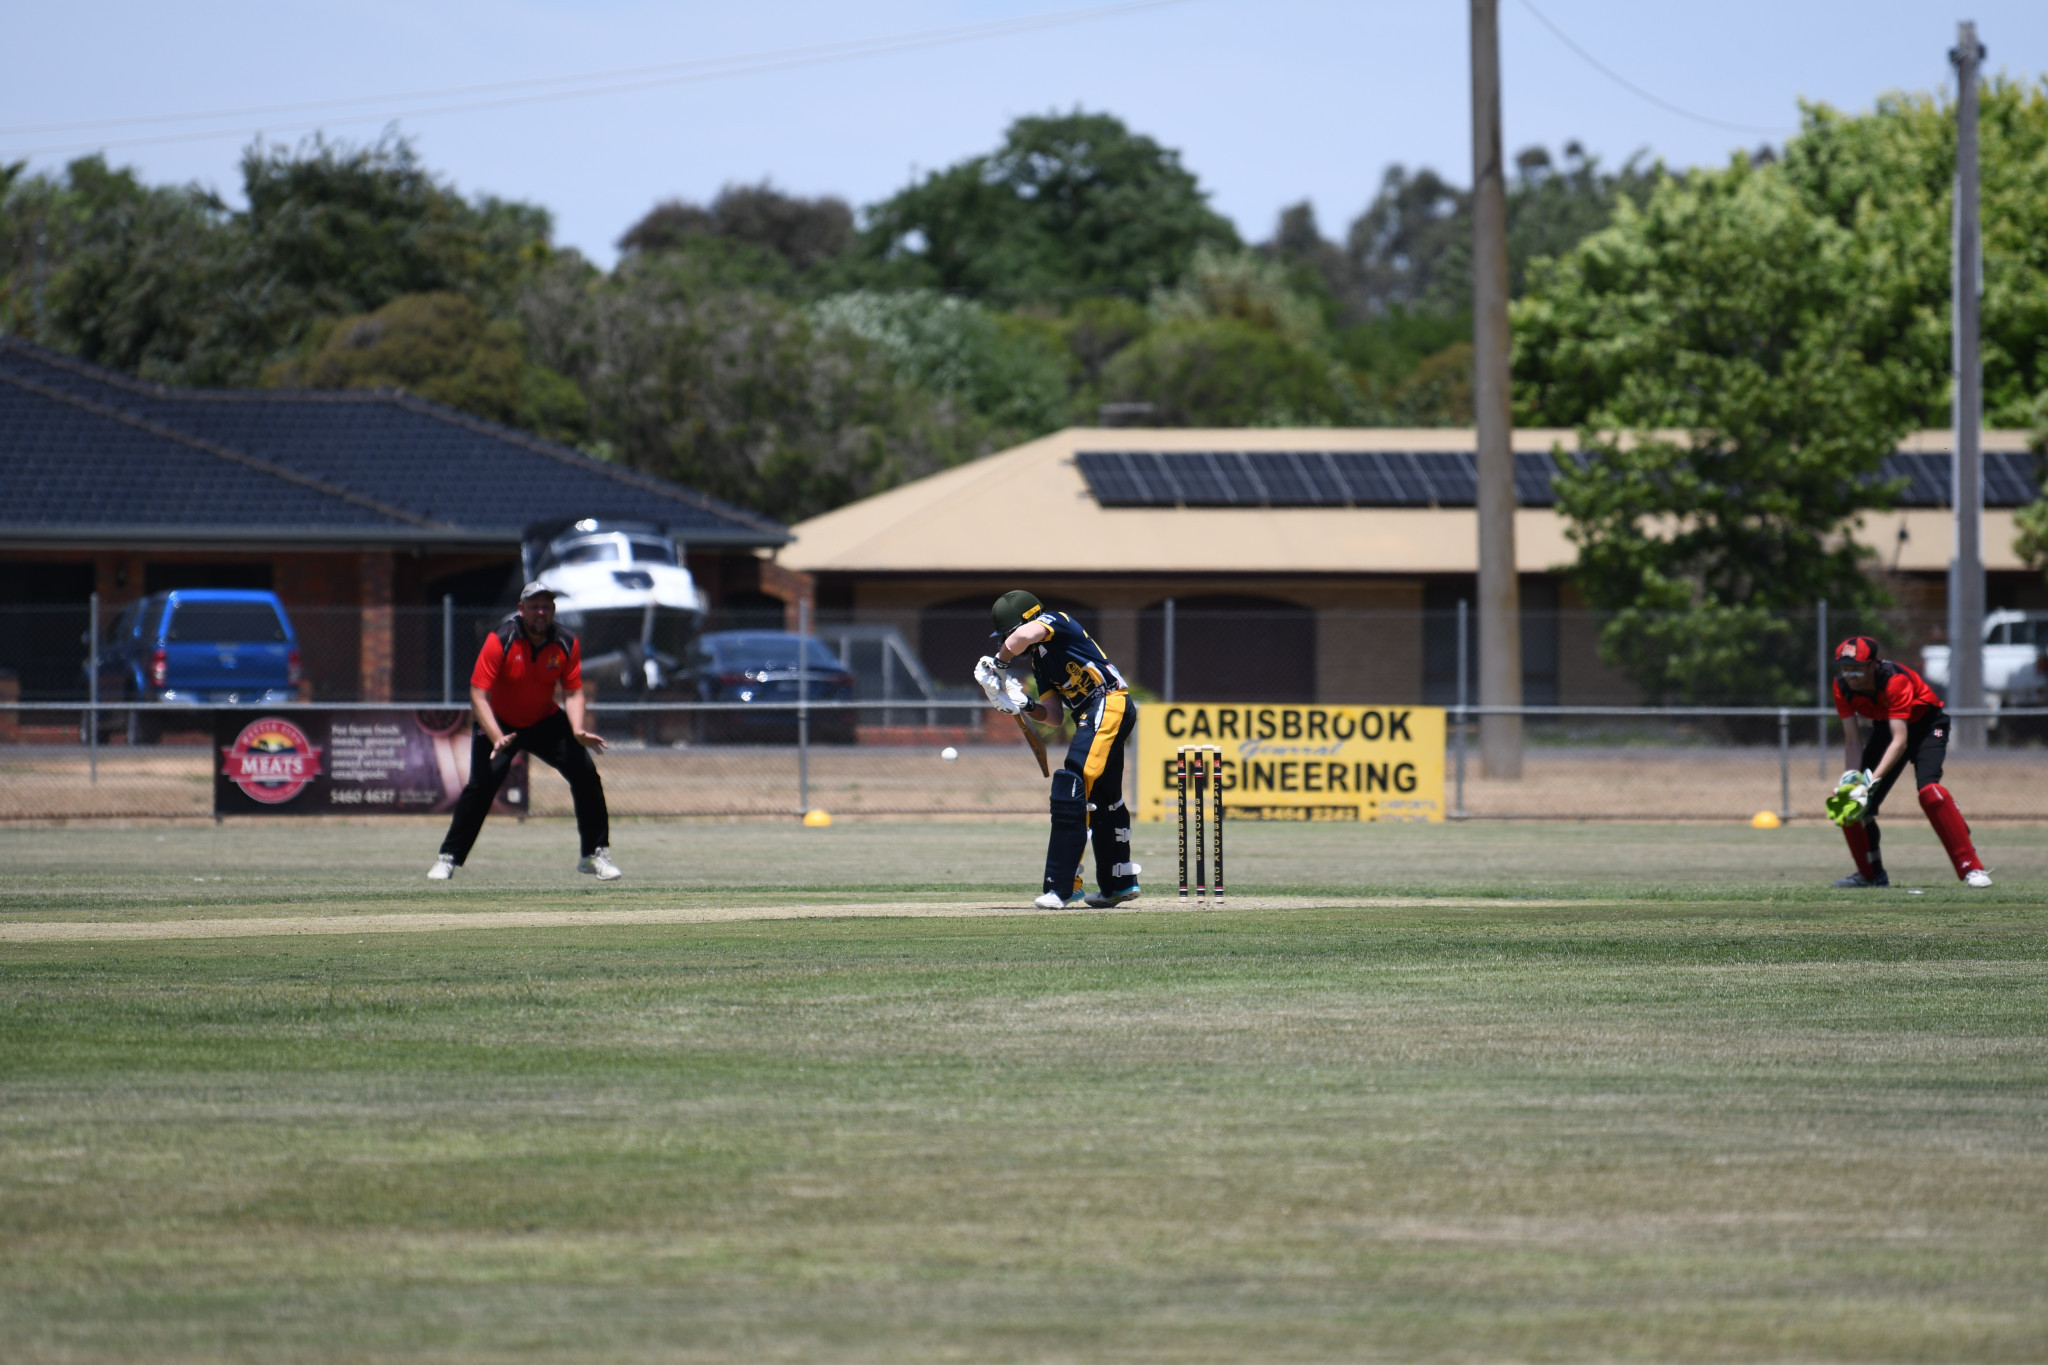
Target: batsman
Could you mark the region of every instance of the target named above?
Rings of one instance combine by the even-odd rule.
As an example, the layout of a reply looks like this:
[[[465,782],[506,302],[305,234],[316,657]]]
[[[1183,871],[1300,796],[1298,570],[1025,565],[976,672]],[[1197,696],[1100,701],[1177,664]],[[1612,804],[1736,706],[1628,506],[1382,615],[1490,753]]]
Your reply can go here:
[[[1890,885],[1881,855],[1877,810],[1909,763],[1914,770],[1919,802],[1961,880],[1974,889],[1993,884],[1972,843],[1968,825],[1941,781],[1950,726],[1940,699],[1917,672],[1904,665],[1882,659],[1875,639],[1857,635],[1841,642],[1834,651],[1836,674],[1832,692],[1838,715],[1843,719],[1847,762],[1856,765],[1844,773],[1826,805],[1829,816],[1842,828],[1857,870],[1833,884],[1840,888],[1883,887]],[[1867,741],[1861,732],[1864,719],[1872,723]]]
[[[1131,818],[1124,799],[1124,748],[1138,716],[1123,676],[1072,615],[1047,609],[1034,594],[1019,589],[1004,594],[993,603],[994,638],[1001,642],[995,654],[978,660],[974,676],[996,709],[1058,727],[1070,708],[1077,727],[1062,768],[1051,773],[1050,832],[1042,891],[1033,904],[1050,910],[1066,906],[1081,891],[1080,865],[1092,832],[1099,891],[1085,896],[1085,904],[1099,909],[1138,898],[1140,866],[1131,860]],[[1027,658],[1039,695],[1032,700],[1017,672]]]

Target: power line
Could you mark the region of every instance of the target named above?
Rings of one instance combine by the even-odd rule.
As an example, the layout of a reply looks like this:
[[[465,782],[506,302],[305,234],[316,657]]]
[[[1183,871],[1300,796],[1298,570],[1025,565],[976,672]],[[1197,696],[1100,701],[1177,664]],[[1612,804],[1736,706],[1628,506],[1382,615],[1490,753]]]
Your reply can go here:
[[[474,101],[300,121],[279,125],[202,130],[11,149],[6,155],[28,156],[308,130],[326,126],[491,109],[610,94],[905,52],[1033,32],[1181,4],[1189,0],[1129,0],[1119,3],[985,23],[727,57],[479,85],[246,108],[0,128],[0,136],[170,123],[442,98],[559,85],[582,87]]]
[[[1611,80],[1638,96],[1672,113],[1696,122],[1733,131],[1777,135],[1792,133],[1797,129],[1780,126],[1763,126],[1735,123],[1696,113],[1678,106],[1631,81],[1598,60],[1537,9],[1531,0],[1522,0],[1523,5],[1540,23],[1584,61]]]

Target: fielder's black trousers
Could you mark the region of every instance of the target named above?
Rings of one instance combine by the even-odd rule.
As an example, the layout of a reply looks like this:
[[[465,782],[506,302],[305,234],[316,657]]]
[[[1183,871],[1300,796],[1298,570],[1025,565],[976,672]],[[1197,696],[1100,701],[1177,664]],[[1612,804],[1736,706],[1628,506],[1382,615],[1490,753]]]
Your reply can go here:
[[[1909,765],[1915,771],[1916,789],[1940,782],[1944,771],[1946,749],[1950,727],[1944,708],[1936,708],[1917,722],[1909,722],[1906,745],[1900,763],[1874,786],[1870,794],[1863,822],[1871,858],[1880,858],[1881,835],[1876,817],[1880,806]],[[1871,770],[1881,761],[1892,740],[1889,721],[1873,721],[1861,757],[1864,770]]]
[[[491,741],[480,726],[474,727],[469,778],[456,803],[451,826],[441,848],[458,865],[464,864],[517,752],[524,751],[554,767],[570,784],[583,857],[609,844],[608,815],[601,779],[586,749],[576,739],[565,712],[557,711],[534,725],[509,733],[512,741],[493,759]]]

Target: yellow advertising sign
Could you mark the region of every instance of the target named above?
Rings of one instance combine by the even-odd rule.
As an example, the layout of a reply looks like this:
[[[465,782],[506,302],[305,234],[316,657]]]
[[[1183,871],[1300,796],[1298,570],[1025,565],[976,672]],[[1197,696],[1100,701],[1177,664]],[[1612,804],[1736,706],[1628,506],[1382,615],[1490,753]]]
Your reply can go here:
[[[1182,744],[1213,744],[1222,749],[1225,799],[1230,819],[1321,821],[1442,821],[1445,813],[1444,778],[1446,715],[1442,708],[1176,703],[1152,702],[1141,706],[1137,737],[1137,817],[1151,822],[1173,818],[1177,809],[1176,752]]]

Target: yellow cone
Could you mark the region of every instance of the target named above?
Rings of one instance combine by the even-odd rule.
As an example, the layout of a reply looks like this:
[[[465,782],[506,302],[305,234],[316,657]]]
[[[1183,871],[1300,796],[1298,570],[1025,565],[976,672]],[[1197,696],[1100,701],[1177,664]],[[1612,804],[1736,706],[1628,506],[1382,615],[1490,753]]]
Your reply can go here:
[[[802,823],[808,827],[828,827],[832,825],[832,816],[826,811],[822,809],[812,809],[803,816]]]
[[[1769,810],[1763,810],[1756,813],[1750,821],[1752,827],[1758,829],[1775,829],[1780,827],[1782,822],[1777,814]]]

